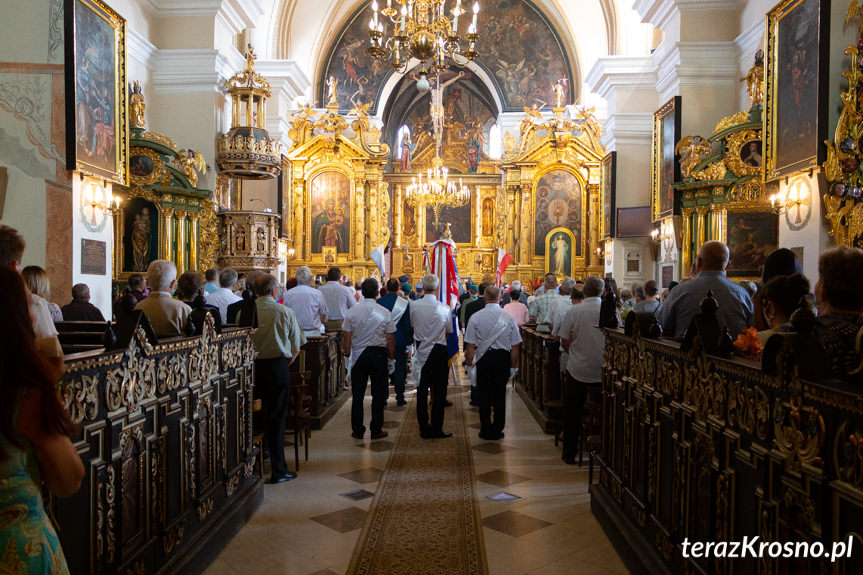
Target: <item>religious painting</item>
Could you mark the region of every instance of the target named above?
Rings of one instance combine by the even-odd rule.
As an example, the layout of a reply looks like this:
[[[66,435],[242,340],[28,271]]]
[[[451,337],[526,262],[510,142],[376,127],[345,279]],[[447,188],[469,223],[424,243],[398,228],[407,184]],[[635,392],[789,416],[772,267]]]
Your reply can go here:
[[[766,109],[765,158],[764,173],[766,181],[776,180],[820,164],[824,159],[824,147],[822,143],[826,137],[828,107],[820,100],[826,93],[828,71],[826,67],[829,38],[828,30],[830,9],[829,0],[783,0],[768,13],[768,32]]]
[[[335,247],[327,246],[322,247],[323,258],[324,264],[328,266],[334,266],[337,262],[337,252]]]
[[[573,248],[575,244],[575,236],[569,229],[562,227],[551,230],[547,235],[544,242],[546,246],[545,269],[559,278],[571,276],[572,272]]]
[[[674,152],[676,143],[680,139],[681,125],[681,96],[675,96],[654,113],[653,129],[651,213],[652,221],[657,221],[663,218],[674,214],[676,208],[675,201],[675,194],[671,184],[681,179],[679,161]]]
[[[731,278],[751,278],[760,277],[762,268],[768,254],[777,249],[778,245],[778,217],[771,212],[733,211],[729,209],[725,228],[726,232],[726,242],[730,252],[730,262],[726,271],[727,276]]]
[[[557,169],[548,172],[542,176],[536,184],[535,193],[535,227],[534,238],[535,256],[546,256],[546,239],[549,233],[553,229],[561,227],[571,230],[573,234],[572,249],[572,257],[581,257],[581,226],[582,204],[582,187],[574,174],[565,170]]]
[[[101,0],[69,0],[65,6],[65,23],[66,53],[65,69],[66,107],[66,161],[68,169],[126,185],[128,168],[128,123],[126,111],[125,35],[126,21]]]
[[[482,236],[490,236],[493,234],[494,222],[494,199],[486,197],[482,203],[482,214],[481,218],[482,232]]]
[[[470,244],[472,240],[472,202],[469,202],[463,206],[453,207],[442,207],[440,213],[440,221],[443,226],[447,223],[451,224],[451,228],[452,240],[457,244]],[[425,212],[425,242],[433,242],[440,239],[440,234],[434,228],[434,218],[433,209],[426,207]]]
[[[612,151],[602,159],[600,169],[600,189],[599,202],[602,210],[600,221],[599,239],[602,240],[614,237],[615,190],[616,180],[616,152]]]
[[[150,263],[159,258],[158,241],[158,211],[155,204],[142,198],[130,198],[123,207],[123,272],[145,273]]]
[[[486,70],[498,93],[505,111],[522,111],[523,107],[539,103],[541,107],[552,107],[555,101],[554,85],[563,80],[567,104],[577,101],[577,87],[574,83],[568,55],[556,31],[531,0],[499,0],[493,3],[483,3],[478,16],[478,28],[482,33],[477,48],[484,56],[474,62]],[[348,21],[332,48],[327,52],[330,56],[318,80],[318,93],[322,99],[327,92],[327,81],[332,75],[337,81],[339,110],[344,113],[353,108],[356,102],[373,103],[369,113],[375,116],[380,92],[393,70],[387,62],[380,62],[366,55],[365,49],[369,42],[368,27],[372,13],[369,3],[363,3]],[[458,33],[463,36],[470,21],[469,5],[468,12],[459,20]],[[393,33],[393,25],[385,18],[381,20],[386,38]]]
[[[311,253],[320,255],[323,247],[335,247],[338,254],[350,252],[351,212],[351,183],[348,177],[341,172],[329,170],[319,173],[313,177],[310,184],[311,228]]]
[[[155,184],[163,177],[164,162],[157,152],[151,149],[134,147],[130,152],[129,167],[129,180],[131,185],[143,187]]]

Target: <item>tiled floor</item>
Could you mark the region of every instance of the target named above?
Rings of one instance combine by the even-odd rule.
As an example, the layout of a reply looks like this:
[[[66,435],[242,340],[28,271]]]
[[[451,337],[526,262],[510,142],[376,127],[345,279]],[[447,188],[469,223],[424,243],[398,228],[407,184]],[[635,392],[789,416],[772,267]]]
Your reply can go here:
[[[472,438],[477,494],[483,519],[483,534],[490,575],[620,574],[628,572],[588,508],[587,467],[568,466],[563,463],[551,436],[543,434],[517,394],[509,387],[506,437],[498,442],[487,442],[477,438],[478,420],[477,408],[465,407]],[[385,426],[391,434],[387,440],[357,440],[350,437],[349,400],[322,431],[312,432],[309,462],[301,461],[298,478],[288,483],[265,486],[264,504],[207,570],[205,575],[230,575],[252,573],[311,575],[345,574],[373,498],[352,501],[341,494],[361,489],[374,492],[387,462],[406,408],[396,406],[392,394],[385,415]],[[449,387],[449,400],[468,402],[467,387]],[[488,499],[504,491],[521,498],[511,502]],[[293,449],[287,448],[289,467],[293,469]],[[367,398],[367,418],[371,400]]]

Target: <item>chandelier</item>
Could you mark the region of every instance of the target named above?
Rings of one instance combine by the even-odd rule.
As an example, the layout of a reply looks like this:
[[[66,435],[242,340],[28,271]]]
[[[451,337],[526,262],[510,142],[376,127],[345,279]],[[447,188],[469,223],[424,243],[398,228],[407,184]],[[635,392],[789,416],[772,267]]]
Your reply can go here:
[[[463,36],[459,35],[458,29],[459,19],[466,11],[462,6],[462,0],[456,0],[448,18],[445,13],[447,0],[395,0],[401,7],[400,11],[393,7],[393,0],[387,0],[387,7],[380,10],[377,0],[373,0],[371,7],[373,12],[369,25],[370,46],[366,50],[374,59],[390,63],[393,68],[403,74],[412,58],[420,60],[421,68],[417,88],[424,92],[430,87],[426,75],[430,69],[439,71],[448,68],[448,61],[460,68],[464,67],[478,55],[474,48],[478,39],[477,20],[480,7],[478,1],[473,4],[473,17]],[[381,18],[388,18],[393,25],[392,36],[385,39],[386,30]]]
[[[458,184],[449,178],[448,168],[443,167],[441,157],[436,153],[433,163],[433,167],[427,170],[426,178],[420,173],[412,179],[412,183],[406,188],[406,200],[412,207],[428,206],[432,208],[434,216],[434,230],[441,234],[445,233],[446,224],[440,223],[440,217],[443,207],[457,207],[465,205],[470,199],[470,191],[468,187],[463,185],[460,178]]]

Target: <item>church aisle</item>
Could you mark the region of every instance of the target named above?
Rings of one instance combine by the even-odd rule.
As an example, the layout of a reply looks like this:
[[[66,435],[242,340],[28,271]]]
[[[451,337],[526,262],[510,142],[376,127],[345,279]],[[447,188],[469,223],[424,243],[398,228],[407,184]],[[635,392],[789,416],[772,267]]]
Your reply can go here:
[[[509,386],[506,437],[498,443],[478,439],[479,417],[476,409],[470,406],[466,377],[462,386],[449,386],[449,400],[463,402],[472,453],[489,575],[615,574],[628,572],[590,511],[587,489],[587,463],[582,467],[564,465],[550,435],[544,435],[517,394]],[[349,426],[350,402],[345,404],[323,430],[312,432],[309,463],[301,461],[298,478],[282,485],[266,485],[263,505],[206,571],[206,575],[234,575],[238,573],[278,573],[302,575],[336,575],[346,573],[372,502],[372,495],[354,502],[342,494],[360,490],[375,493],[408,408],[396,406],[392,393],[384,417],[390,437],[376,441],[351,439]],[[452,428],[453,409],[448,409],[444,429]],[[509,495],[521,498],[510,502],[489,499],[492,495],[502,499]],[[293,447],[286,448],[289,467],[293,468]]]

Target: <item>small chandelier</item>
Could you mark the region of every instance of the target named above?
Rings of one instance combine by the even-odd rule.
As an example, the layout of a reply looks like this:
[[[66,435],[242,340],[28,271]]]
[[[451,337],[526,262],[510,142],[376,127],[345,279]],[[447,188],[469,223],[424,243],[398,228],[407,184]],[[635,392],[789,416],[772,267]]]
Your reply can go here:
[[[409,61],[414,57],[421,62],[420,78],[417,82],[417,88],[424,92],[430,87],[426,75],[430,69],[439,71],[448,68],[448,61],[460,68],[464,67],[478,55],[474,46],[478,38],[477,19],[480,7],[478,1],[473,4],[473,17],[463,36],[459,35],[458,29],[459,19],[466,11],[461,4],[462,0],[456,0],[448,18],[445,13],[446,0],[395,0],[401,7],[400,11],[393,7],[393,0],[387,0],[387,7],[380,10],[377,0],[373,0],[371,6],[373,13],[369,23],[370,46],[366,50],[374,59],[390,63],[393,68],[402,74],[406,72]],[[392,36],[385,39],[386,29],[380,17],[388,18],[393,25]]]
[[[421,173],[412,179],[412,183],[406,188],[406,200],[412,207],[428,206],[432,208],[434,216],[434,230],[443,235],[445,227],[440,221],[442,207],[457,207],[465,205],[470,199],[470,189],[462,184],[461,178],[458,183],[449,179],[448,169],[444,167],[441,158],[436,155],[433,161],[433,167],[427,170],[425,182]]]

